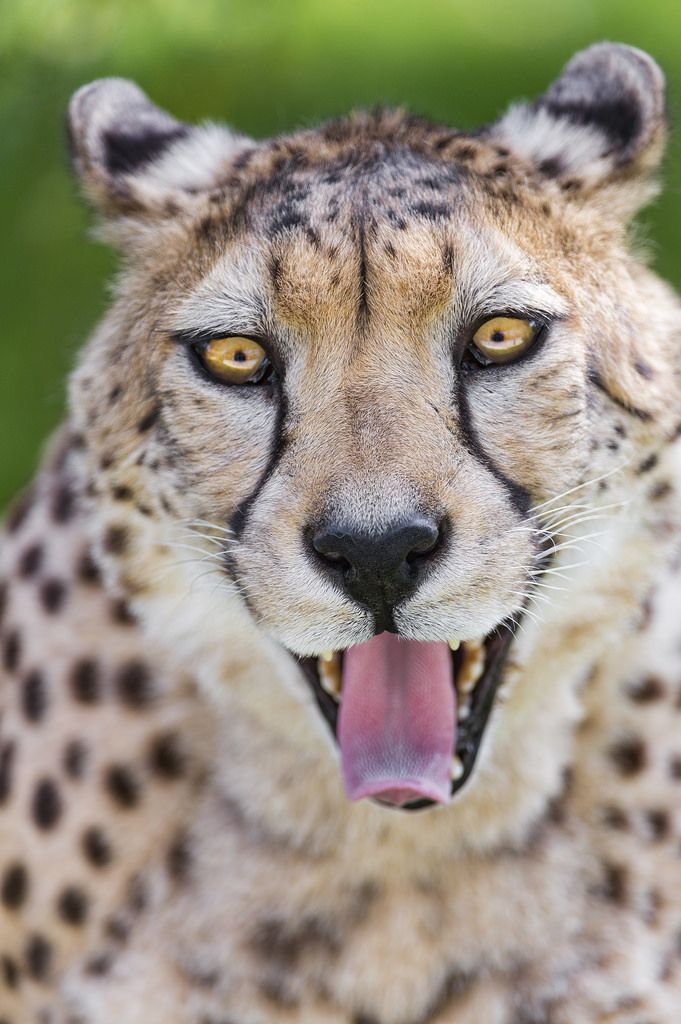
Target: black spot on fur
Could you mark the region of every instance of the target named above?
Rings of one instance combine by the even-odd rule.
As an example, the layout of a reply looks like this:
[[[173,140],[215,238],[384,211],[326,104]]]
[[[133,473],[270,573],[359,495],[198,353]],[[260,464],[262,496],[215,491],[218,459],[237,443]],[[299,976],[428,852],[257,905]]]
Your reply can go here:
[[[0,625],[4,620],[5,614],[8,606],[9,590],[7,583],[4,581],[0,581]]]
[[[609,805],[602,808],[602,818],[604,825],[617,831],[626,831],[629,827],[629,820],[626,811],[615,805]]]
[[[21,701],[24,715],[29,722],[36,723],[43,719],[48,703],[46,686],[43,674],[40,670],[36,669],[28,673],[23,683]]]
[[[636,737],[625,737],[612,745],[608,752],[609,757],[620,774],[625,777],[634,776],[644,769],[647,763],[646,749],[642,740]]]
[[[0,890],[0,901],[9,910],[16,911],[23,905],[27,897],[29,887],[28,874],[24,865],[18,862],[13,862],[4,873]]]
[[[112,488],[111,493],[114,500],[122,502],[130,501],[134,496],[133,492],[130,487],[123,485],[117,485]]]
[[[161,412],[160,406],[156,406],[147,413],[138,423],[137,428],[139,433],[144,433],[150,430],[158,420]]]
[[[176,780],[182,777],[185,773],[187,762],[186,756],[182,748],[177,734],[169,732],[156,737],[152,742],[149,753],[149,765],[152,771],[160,777],[169,780]]]
[[[652,841],[660,841],[668,837],[671,827],[670,817],[668,812],[663,809],[651,809],[645,813],[645,819]]]
[[[147,908],[149,900],[147,888],[144,879],[138,875],[134,875],[131,879],[128,888],[128,892],[127,901],[130,908],[133,912],[138,914],[143,912]]]
[[[548,178],[555,178],[560,176],[564,170],[564,164],[558,156],[540,161],[538,168],[539,172],[544,176]]]
[[[331,921],[311,915],[296,921],[285,921],[275,918],[264,919],[256,928],[251,938],[251,949],[270,965],[275,964],[282,968],[294,968],[301,958],[315,949],[320,949],[329,954],[337,953],[340,945]]]
[[[600,896],[609,902],[621,905],[626,903],[628,888],[628,874],[626,868],[620,865],[609,863],[603,863],[603,876],[601,884],[598,891]]]
[[[7,633],[3,645],[3,662],[5,669],[9,672],[15,672],[20,663],[22,648],[21,636],[18,630],[14,629]]]
[[[169,876],[174,882],[181,883],[187,882],[191,868],[191,850],[189,838],[186,833],[182,832],[177,836],[168,849],[166,859],[166,863]]]
[[[644,474],[655,468],[658,463],[658,456],[653,453],[643,460],[638,467],[637,472],[639,474]]]
[[[90,551],[86,549],[83,552],[79,560],[76,571],[80,580],[88,584],[98,584],[102,581],[100,571],[94,560]]]
[[[119,669],[116,679],[116,689],[121,702],[130,708],[141,709],[149,706],[153,699],[153,693],[151,675],[145,663],[136,659],[128,662]]]
[[[666,695],[666,690],[664,684],[657,678],[653,676],[649,676],[635,682],[630,683],[627,687],[627,695],[633,702],[643,704],[651,703],[663,699]]]
[[[103,134],[104,162],[109,172],[113,174],[126,174],[139,169],[157,158],[171,145],[188,135],[188,128],[179,124],[177,127],[161,129],[150,127],[143,131],[134,132],[119,130],[109,130]]]
[[[126,626],[135,625],[137,621],[128,604],[123,599],[119,599],[112,602],[111,609],[111,615],[112,619],[116,624]]]
[[[84,967],[85,974],[94,977],[104,977],[110,972],[113,962],[112,956],[106,953],[102,953],[94,956],[87,961]]]
[[[670,758],[669,765],[669,773],[671,778],[675,781],[681,781],[681,756],[675,755]]]
[[[6,987],[10,990],[14,990],[18,987],[20,978],[20,972],[17,964],[15,960],[9,956],[3,955],[0,959],[0,966]]]
[[[126,526],[120,525],[110,525],[105,532],[103,540],[104,549],[109,553],[115,556],[120,556],[124,554],[128,547],[129,539],[129,532]]]
[[[122,943],[126,941],[130,933],[130,923],[121,915],[117,915],[110,918],[105,922],[104,929],[105,935],[114,942]]]
[[[639,375],[649,380],[654,378],[655,372],[651,366],[642,360],[638,360],[634,362],[634,369]]]
[[[661,500],[669,496],[673,491],[672,484],[666,481],[662,481],[652,486],[648,494],[650,501],[656,501]]]
[[[117,384],[110,390],[108,398],[110,404],[114,404],[118,399],[121,395],[123,391],[122,385]]]
[[[30,977],[37,981],[46,981],[49,975],[52,959],[52,948],[50,944],[43,936],[36,934],[28,940],[25,953],[26,971]]]
[[[111,797],[118,806],[125,809],[132,809],[139,803],[141,792],[141,786],[138,778],[131,768],[125,765],[113,765],[105,772],[104,781],[105,787]]]
[[[81,844],[82,850],[85,857],[94,867],[101,868],[107,867],[111,863],[113,856],[111,845],[107,836],[101,828],[94,826],[87,829],[83,834]]]
[[[46,831],[51,830],[57,824],[62,812],[62,802],[57,784],[51,778],[43,778],[36,784],[31,803],[31,811],[34,822],[39,829]]]
[[[68,742],[64,750],[63,761],[64,770],[68,776],[75,780],[82,778],[84,774],[87,760],[87,749],[81,741],[77,740],[73,740]]]
[[[16,747],[15,741],[11,740],[0,746],[0,806],[7,802],[11,794],[14,762]]]
[[[72,696],[77,702],[85,704],[93,704],[99,701],[101,694],[101,682],[99,666],[94,659],[87,658],[76,662],[72,669],[70,679]]]
[[[44,554],[42,545],[39,543],[34,543],[27,548],[22,554],[19,560],[18,567],[18,572],[21,577],[26,578],[33,576],[40,568],[42,563]]]
[[[59,486],[53,496],[51,506],[51,512],[53,520],[57,523],[62,524],[70,521],[73,516],[75,509],[75,495],[70,484],[66,483]]]
[[[67,593],[65,585],[61,580],[54,578],[50,578],[43,583],[39,591],[41,603],[45,611],[49,614],[57,614],[63,606]]]
[[[75,886],[68,886],[60,894],[57,901],[57,911],[61,919],[66,923],[73,926],[80,926],[84,924],[88,916],[89,904],[87,896],[83,890]]]

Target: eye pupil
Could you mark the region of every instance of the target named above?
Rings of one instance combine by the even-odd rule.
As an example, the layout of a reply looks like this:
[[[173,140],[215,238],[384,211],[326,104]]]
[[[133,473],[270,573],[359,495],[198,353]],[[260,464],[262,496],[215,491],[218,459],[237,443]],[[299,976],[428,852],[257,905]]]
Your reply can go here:
[[[498,330],[493,333],[491,337],[491,341],[498,342],[502,342],[505,340],[505,336],[504,332]]]
[[[247,361],[247,357],[243,350],[239,350],[234,353],[233,358],[235,362],[243,362]]]

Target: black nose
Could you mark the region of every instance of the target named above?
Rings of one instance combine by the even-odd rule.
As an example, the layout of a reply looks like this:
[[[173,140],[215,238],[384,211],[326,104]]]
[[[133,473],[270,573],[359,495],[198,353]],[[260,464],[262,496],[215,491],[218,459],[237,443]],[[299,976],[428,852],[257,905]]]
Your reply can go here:
[[[378,629],[389,629],[393,627],[392,616],[394,608],[412,594],[421,581],[426,570],[442,547],[446,536],[446,522],[416,515],[379,533],[368,533],[345,529],[330,521],[313,527],[310,533],[311,543],[320,564],[335,583],[340,584],[351,597],[371,610],[376,617]]]

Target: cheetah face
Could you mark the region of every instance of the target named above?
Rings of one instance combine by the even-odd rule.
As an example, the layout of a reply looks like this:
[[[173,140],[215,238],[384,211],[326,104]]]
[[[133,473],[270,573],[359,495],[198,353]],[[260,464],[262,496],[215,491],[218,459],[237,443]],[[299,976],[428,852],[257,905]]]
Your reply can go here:
[[[128,254],[129,271],[107,326],[86,357],[77,385],[96,443],[133,453],[148,491],[163,488],[166,515],[204,523],[219,545],[220,571],[261,628],[301,663],[322,713],[338,739],[347,793],[409,808],[447,801],[471,774],[518,624],[528,613],[543,570],[563,561],[558,497],[615,468],[616,453],[606,451],[595,464],[592,443],[595,410],[645,425],[655,398],[650,376],[610,359],[603,339],[635,322],[631,295],[621,294],[621,221],[643,198],[642,176],[658,158],[664,131],[661,75],[650,59],[630,48],[604,45],[577,56],[545,97],[473,137],[390,112],[355,118],[259,145],[219,129],[187,129],[156,108],[131,84],[114,80],[87,87],[74,97],[71,120],[76,164],[88,190],[108,216],[108,233]],[[125,395],[113,405],[89,387],[93,379],[111,379],[116,361],[130,369]]]

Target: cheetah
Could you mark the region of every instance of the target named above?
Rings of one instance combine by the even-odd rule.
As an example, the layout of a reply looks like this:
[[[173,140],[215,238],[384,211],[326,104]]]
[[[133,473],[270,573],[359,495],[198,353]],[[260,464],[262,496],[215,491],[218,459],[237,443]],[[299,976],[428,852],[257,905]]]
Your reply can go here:
[[[667,133],[663,73],[648,54],[606,42],[577,54],[546,93],[474,134],[456,131],[397,110],[364,112],[260,143],[218,125],[182,125],[125,79],[98,80],[76,92],[69,109],[74,170],[123,264],[111,306],[71,376],[69,410],[34,482],[7,515],[0,550],[0,1021],[14,1024],[677,1024],[681,1017],[681,584],[681,306],[671,289],[651,272],[628,227],[654,194]]]

